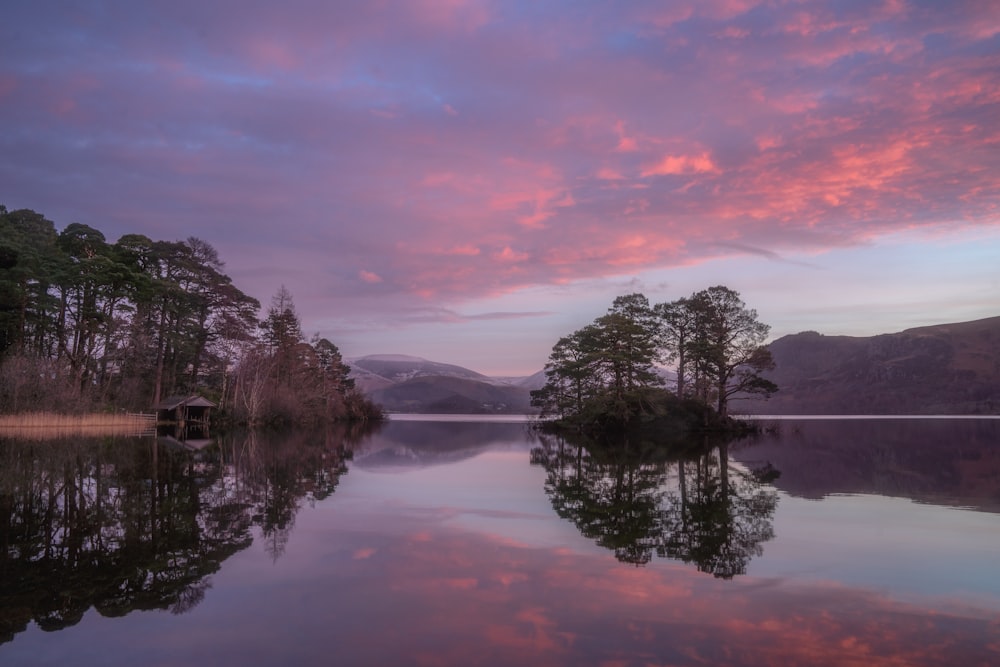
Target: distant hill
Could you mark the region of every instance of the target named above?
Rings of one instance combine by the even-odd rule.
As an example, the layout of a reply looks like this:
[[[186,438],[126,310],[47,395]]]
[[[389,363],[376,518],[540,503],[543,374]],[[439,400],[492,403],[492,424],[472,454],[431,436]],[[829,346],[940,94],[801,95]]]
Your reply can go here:
[[[357,386],[388,411],[421,413],[498,414],[530,413],[535,411],[530,405],[530,388],[520,385],[518,378],[501,379],[493,378],[459,366],[403,355],[373,355],[347,361]]]
[[[766,376],[778,385],[779,391],[769,402],[741,401],[733,406],[735,410],[771,414],[1000,414],[1000,316],[970,322],[920,327],[899,332],[868,337],[828,336],[812,331],[781,337],[769,345],[777,367]]]
[[[547,383],[544,369],[526,377],[521,377],[499,378],[509,384],[516,386],[522,387],[529,390],[536,390],[541,388]]]

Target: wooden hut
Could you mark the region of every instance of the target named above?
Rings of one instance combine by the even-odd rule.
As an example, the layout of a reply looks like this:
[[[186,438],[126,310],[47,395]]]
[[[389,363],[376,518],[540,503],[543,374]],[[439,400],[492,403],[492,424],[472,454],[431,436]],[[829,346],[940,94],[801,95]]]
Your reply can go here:
[[[198,395],[176,396],[167,397],[155,406],[158,421],[182,425],[193,423],[208,425],[210,418],[211,409],[217,407],[216,404]]]

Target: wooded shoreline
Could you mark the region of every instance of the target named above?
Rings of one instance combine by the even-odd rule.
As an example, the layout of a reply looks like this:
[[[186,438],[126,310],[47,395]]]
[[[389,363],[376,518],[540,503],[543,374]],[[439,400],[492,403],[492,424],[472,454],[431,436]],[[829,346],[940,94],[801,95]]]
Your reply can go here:
[[[38,410],[57,414],[102,413],[122,409],[137,413],[159,405],[167,397],[201,395],[218,407],[227,422],[251,426],[271,424],[319,425],[340,421],[379,419],[381,410],[356,389],[337,345],[317,334],[304,334],[290,292],[281,285],[264,313],[258,300],[241,291],[224,271],[225,265],[215,248],[196,236],[178,241],[155,240],[139,234],[125,234],[112,243],[99,229],[73,222],[60,231],[45,216],[28,209],[9,211],[0,203],[0,412],[19,414]]]

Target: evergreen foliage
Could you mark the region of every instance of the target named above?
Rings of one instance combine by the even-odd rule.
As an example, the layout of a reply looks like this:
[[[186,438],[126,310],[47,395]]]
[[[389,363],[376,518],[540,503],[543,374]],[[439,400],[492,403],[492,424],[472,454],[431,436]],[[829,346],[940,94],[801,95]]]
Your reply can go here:
[[[532,402],[542,413],[576,425],[601,428],[653,420],[674,419],[683,424],[712,428],[728,427],[728,402],[735,394],[769,396],[778,388],[760,374],[774,366],[769,352],[763,345],[770,328],[758,320],[756,311],[747,308],[735,290],[722,286],[715,286],[670,303],[650,305],[645,295],[635,293],[617,297],[606,315],[556,342],[545,368],[547,383],[532,394]],[[673,393],[664,387],[660,364],[675,364],[677,379]]]
[[[0,205],[0,412],[47,411],[73,412],[105,408],[144,410],[169,395],[203,393],[239,420],[253,422],[291,420],[316,423],[335,419],[379,417],[381,411],[356,391],[335,345],[324,339],[305,341],[289,290],[280,288],[263,323],[258,321],[259,302],[234,286],[214,246],[194,236],[178,242],[154,241],[140,234],[127,234],[110,244],[101,231],[76,222],[59,232],[52,221],[29,209],[10,211]]]

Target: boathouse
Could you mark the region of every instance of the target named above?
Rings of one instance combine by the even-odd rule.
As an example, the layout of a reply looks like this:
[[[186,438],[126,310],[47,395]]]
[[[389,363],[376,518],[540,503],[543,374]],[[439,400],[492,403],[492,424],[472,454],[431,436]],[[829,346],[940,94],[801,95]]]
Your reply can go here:
[[[175,396],[167,397],[155,406],[158,422],[174,423],[180,425],[194,423],[208,425],[210,418],[211,410],[217,406],[212,402],[199,395],[192,395],[188,396]]]

